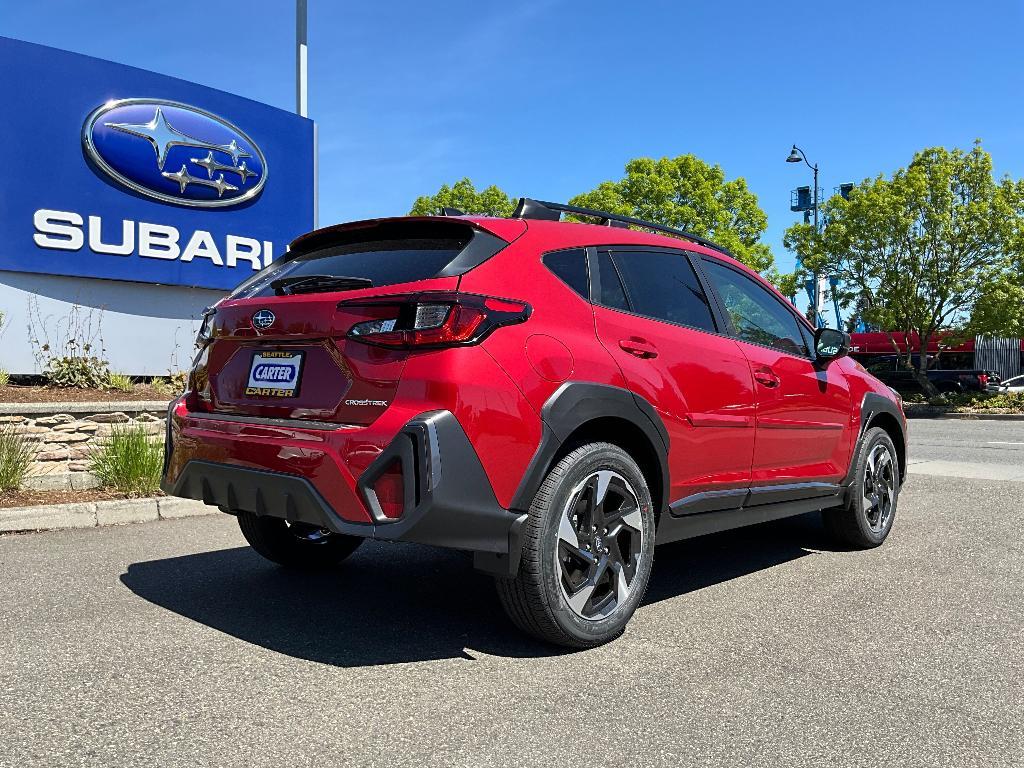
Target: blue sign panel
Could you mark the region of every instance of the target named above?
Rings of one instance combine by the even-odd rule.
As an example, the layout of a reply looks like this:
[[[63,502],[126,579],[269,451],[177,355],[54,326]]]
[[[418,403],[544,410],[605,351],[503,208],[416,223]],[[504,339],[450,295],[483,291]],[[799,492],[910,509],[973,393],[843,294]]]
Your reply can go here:
[[[7,148],[0,180],[0,270],[54,274],[225,289],[231,288],[282,253],[292,238],[314,227],[314,155],[312,122],[285,111],[202,86],[86,56],[0,37],[0,103],[4,103],[5,119],[0,122],[0,146]]]

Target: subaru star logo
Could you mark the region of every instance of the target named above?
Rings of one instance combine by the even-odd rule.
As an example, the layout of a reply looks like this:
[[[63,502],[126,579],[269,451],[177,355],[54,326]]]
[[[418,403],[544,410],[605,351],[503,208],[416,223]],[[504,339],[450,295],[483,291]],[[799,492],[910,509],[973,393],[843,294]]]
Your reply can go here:
[[[239,204],[260,194],[267,177],[267,164],[259,147],[242,131],[227,121],[199,108],[175,102],[145,99],[127,99],[106,103],[92,112],[83,126],[83,142],[87,155],[97,167],[119,183],[139,193],[164,202],[197,207],[221,207]]]
[[[270,327],[274,322],[276,318],[272,311],[265,309],[261,309],[253,315],[251,321],[254,328],[258,330],[263,330]]]

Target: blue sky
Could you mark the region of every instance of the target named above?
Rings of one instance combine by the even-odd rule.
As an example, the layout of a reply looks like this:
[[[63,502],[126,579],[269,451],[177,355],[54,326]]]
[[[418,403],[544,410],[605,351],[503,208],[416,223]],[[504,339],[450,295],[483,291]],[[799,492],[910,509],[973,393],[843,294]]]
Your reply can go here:
[[[821,165],[824,189],[906,165],[915,150],[929,145],[966,146],[981,136],[1000,173],[1024,176],[1022,6],[1021,2],[911,1],[819,3],[814,14],[791,3],[522,0],[518,2],[351,2],[310,0],[310,114],[320,125],[321,223],[407,211],[416,196],[469,175],[479,186],[496,183],[510,193],[562,201],[620,173],[629,158],[693,153],[748,181],[770,219],[765,238],[783,269],[793,262],[781,246],[782,231],[797,217],[788,210],[790,189],[809,182],[809,169],[783,163],[793,141]],[[148,2],[63,0],[29,3],[6,0],[0,7],[0,34],[123,62],[226,90],[287,109],[294,107],[293,3],[289,0]]]

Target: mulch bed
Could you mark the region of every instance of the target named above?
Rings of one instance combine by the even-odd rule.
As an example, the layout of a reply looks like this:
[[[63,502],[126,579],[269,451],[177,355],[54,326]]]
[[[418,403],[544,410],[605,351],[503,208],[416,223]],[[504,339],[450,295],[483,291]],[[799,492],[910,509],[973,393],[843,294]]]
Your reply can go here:
[[[175,396],[166,389],[158,389],[149,384],[137,384],[130,393],[116,390],[82,389],[24,385],[11,385],[0,388],[0,403],[38,403],[61,402],[106,402],[169,401]]]
[[[0,508],[70,503],[81,503],[130,498],[125,494],[114,490],[98,489],[88,489],[86,490],[27,490],[7,491],[0,493]]]

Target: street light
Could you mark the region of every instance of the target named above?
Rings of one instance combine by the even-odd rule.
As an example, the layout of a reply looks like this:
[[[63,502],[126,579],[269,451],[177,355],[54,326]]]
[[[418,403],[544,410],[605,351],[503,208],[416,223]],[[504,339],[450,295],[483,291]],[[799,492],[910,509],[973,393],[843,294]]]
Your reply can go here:
[[[813,200],[812,205],[814,230],[817,235],[819,231],[819,210],[818,177],[819,169],[816,163],[812,165],[807,159],[805,153],[794,144],[789,155],[786,159],[786,163],[797,163],[802,162],[813,170]],[[814,287],[813,299],[812,303],[815,317],[815,323],[820,327],[822,323],[819,308],[819,294],[818,277],[817,272],[813,273]]]

